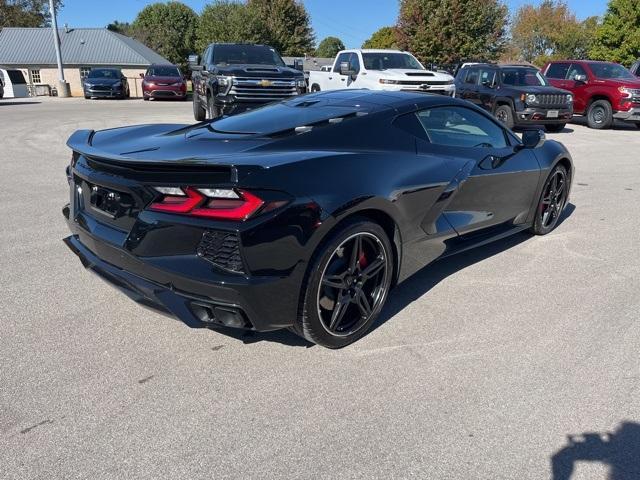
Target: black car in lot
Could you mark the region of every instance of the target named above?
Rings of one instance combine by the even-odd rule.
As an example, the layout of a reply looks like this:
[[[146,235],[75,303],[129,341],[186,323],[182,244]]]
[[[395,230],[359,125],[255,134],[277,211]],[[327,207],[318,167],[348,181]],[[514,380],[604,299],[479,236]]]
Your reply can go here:
[[[363,336],[372,327],[392,287],[432,261],[524,230],[543,235],[555,228],[569,194],[573,172],[571,156],[561,143],[545,140],[543,131],[527,130],[521,139],[483,110],[457,98],[409,93],[344,90],[311,94],[215,121],[189,125],[143,125],[99,131],[79,130],[67,141],[73,153],[67,172],[71,196],[63,210],[72,234],[64,241],[85,265],[139,303],[168,312],[192,326],[225,326],[265,331],[288,327],[310,341],[332,348],[345,346]]]
[[[93,98],[118,98],[122,99],[131,97],[127,79],[119,69],[111,68],[93,68],[83,82],[84,96],[86,99]]]
[[[494,114],[496,118],[509,128],[525,125],[543,125],[549,132],[560,132],[573,115],[573,97],[571,93],[551,86],[539,70],[531,66],[486,64],[471,64],[461,68],[456,75],[456,96],[469,101]]]
[[[293,97],[306,92],[306,83],[303,71],[287,67],[277,51],[270,46],[264,45],[237,43],[216,43],[208,46],[201,56],[194,55],[190,57],[190,67],[192,71],[194,118],[198,121],[217,118],[223,115],[232,115],[276,101]]]

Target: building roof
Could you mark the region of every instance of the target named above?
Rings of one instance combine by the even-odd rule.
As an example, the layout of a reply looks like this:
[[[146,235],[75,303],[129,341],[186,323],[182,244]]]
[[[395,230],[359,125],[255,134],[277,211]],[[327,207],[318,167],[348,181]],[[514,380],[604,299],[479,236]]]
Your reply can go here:
[[[168,60],[136,40],[103,28],[64,28],[59,30],[62,59],[64,65],[90,66],[95,65],[137,66],[146,66],[153,63],[170,63]],[[0,64],[8,66],[53,65],[57,64],[53,38],[53,34],[50,28],[5,28],[0,31]]]

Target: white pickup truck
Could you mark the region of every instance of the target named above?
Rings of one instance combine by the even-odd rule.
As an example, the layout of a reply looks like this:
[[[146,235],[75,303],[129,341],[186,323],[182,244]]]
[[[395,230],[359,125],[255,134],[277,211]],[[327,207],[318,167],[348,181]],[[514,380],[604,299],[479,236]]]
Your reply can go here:
[[[420,62],[410,53],[396,50],[359,49],[340,51],[337,55],[330,71],[310,71],[309,76],[309,87],[311,92],[352,88],[361,88],[373,90],[405,91],[435,93],[453,96],[455,92],[454,77],[448,74],[426,70]]]

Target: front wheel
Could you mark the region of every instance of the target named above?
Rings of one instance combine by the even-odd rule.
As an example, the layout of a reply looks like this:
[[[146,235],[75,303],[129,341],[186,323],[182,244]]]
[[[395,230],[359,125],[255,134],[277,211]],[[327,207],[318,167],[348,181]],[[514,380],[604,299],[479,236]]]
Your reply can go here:
[[[292,330],[312,342],[328,348],[341,348],[354,342],[366,334],[378,316],[387,298],[393,275],[393,253],[389,238],[381,226],[366,219],[356,218],[345,224],[316,254],[302,290],[303,301],[300,314]]]
[[[206,120],[206,110],[201,106],[200,101],[198,96],[194,91],[193,98],[193,112],[195,120],[199,122]]]
[[[497,107],[495,113],[495,117],[504,125],[511,130],[514,126],[514,115],[513,111],[510,106],[506,105],[501,105]]]
[[[313,84],[311,87],[311,91],[312,93],[319,92],[321,90],[318,84]]]
[[[610,127],[613,123],[613,113],[611,104],[606,100],[597,100],[590,105],[587,111],[587,123],[590,128],[599,129],[605,129]]]
[[[531,229],[532,233],[539,235],[544,235],[550,232],[556,227],[567,200],[570,179],[567,171],[565,167],[561,165],[557,165],[551,172],[547,179],[543,188],[536,212],[534,223]]]

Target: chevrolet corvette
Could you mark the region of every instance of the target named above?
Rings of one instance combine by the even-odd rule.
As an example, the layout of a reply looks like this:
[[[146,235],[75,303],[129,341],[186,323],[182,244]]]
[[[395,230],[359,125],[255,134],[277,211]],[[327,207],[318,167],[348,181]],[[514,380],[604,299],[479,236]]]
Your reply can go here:
[[[140,304],[175,316],[190,326],[236,328],[264,331],[287,328],[310,341],[329,348],[344,347],[369,332],[394,286],[435,260],[526,230],[541,236],[554,229],[568,200],[574,169],[570,154],[560,142],[546,140],[541,130],[525,130],[520,138],[486,112],[463,100],[419,93],[345,90],[308,94],[237,115],[191,125],[159,124],[124,127],[100,131],[79,130],[67,142],[73,153],[67,171],[71,201],[62,209],[72,234],[64,240],[85,266]]]

